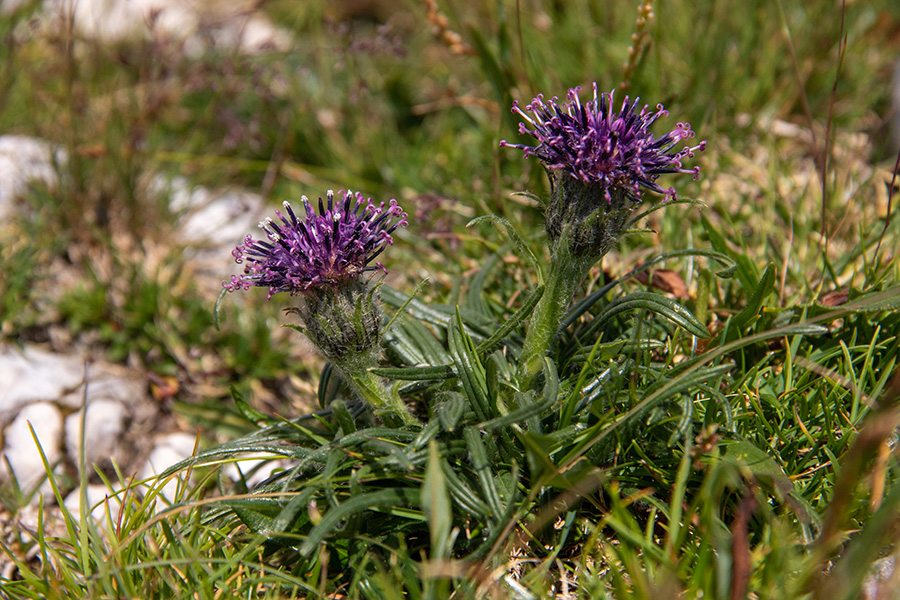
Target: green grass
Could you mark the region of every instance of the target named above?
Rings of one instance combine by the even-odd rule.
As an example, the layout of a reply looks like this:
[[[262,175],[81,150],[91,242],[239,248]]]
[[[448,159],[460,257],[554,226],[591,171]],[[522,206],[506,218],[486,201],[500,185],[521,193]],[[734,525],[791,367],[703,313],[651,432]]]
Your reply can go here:
[[[126,487],[101,523],[74,514],[2,548],[16,564],[13,579],[0,580],[0,598],[194,597],[527,598],[854,598],[877,559],[895,555],[900,498],[896,449],[900,316],[897,218],[886,223],[892,158],[878,116],[887,114],[898,11],[892,2],[727,2],[657,2],[627,90],[651,104],[659,102],[708,141],[699,182],[682,181],[678,191],[707,205],[682,204],[653,213],[591,272],[536,393],[516,391],[516,359],[527,324],[527,300],[540,284],[528,252],[544,260],[546,242],[538,203],[513,192],[549,193],[539,162],[497,145],[518,135],[510,102],[563,94],[571,86],[621,87],[637,6],[615,2],[437,4],[464,45],[456,52],[433,34],[426,5],[406,2],[382,31],[362,14],[342,27],[324,18],[325,5],[272,1],[264,9],[299,37],[290,52],[249,57],[214,51],[191,57],[160,38],[105,47],[83,40],[73,55],[67,35],[24,37],[29,8],[0,18],[0,63],[18,66],[0,70],[0,132],[36,135],[60,145],[69,156],[56,187],[30,193],[27,211],[0,230],[0,334],[4,341],[29,342],[59,324],[108,360],[135,362],[156,373],[215,383],[218,396],[185,393],[176,409],[204,425],[209,438],[229,439],[170,471],[183,482],[176,507],[162,509],[160,480]],[[385,428],[357,409],[331,368],[300,360],[295,333],[279,329],[281,302],[228,295],[214,327],[215,293],[194,286],[190,262],[171,241],[173,215],[143,184],[155,172],[185,175],[198,184],[244,186],[276,201],[351,187],[379,200],[396,197],[412,215],[383,261],[391,274],[383,294],[387,312],[394,315],[424,277],[430,280],[387,332],[382,375],[400,380],[404,395],[427,425],[420,431]],[[217,468],[246,452],[291,459],[290,466],[254,491],[217,477]],[[688,297],[667,296],[632,275],[664,267],[687,284]],[[331,409],[314,417],[284,420],[298,403]],[[62,262],[76,282],[57,288],[49,276]],[[469,219],[490,214],[505,217],[508,228],[483,220],[466,229]],[[319,396],[295,397],[297,375]]]

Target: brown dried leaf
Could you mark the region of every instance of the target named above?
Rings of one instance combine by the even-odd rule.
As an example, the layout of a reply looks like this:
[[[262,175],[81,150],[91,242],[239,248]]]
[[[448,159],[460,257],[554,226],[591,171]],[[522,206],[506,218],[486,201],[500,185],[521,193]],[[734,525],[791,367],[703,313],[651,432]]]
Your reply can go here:
[[[650,275],[647,271],[642,271],[635,275],[635,279],[639,282],[646,285],[649,282],[652,287],[674,295],[676,298],[683,299],[690,298],[687,286],[680,274],[675,271],[668,269],[655,269],[652,273],[652,281]]]
[[[819,304],[823,306],[830,307],[839,306],[847,302],[849,294],[848,290],[836,290],[823,295],[819,300]]]

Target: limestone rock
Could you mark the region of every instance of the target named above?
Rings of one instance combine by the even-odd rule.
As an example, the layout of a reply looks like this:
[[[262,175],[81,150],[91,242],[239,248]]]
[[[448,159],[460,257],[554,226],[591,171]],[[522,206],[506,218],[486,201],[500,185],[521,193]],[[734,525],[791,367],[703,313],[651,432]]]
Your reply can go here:
[[[41,456],[41,449],[51,467],[61,458],[61,440],[63,432],[63,419],[58,407],[44,401],[25,406],[5,432],[4,457],[13,471],[9,475],[13,476],[22,490],[28,493],[47,475]],[[35,442],[35,437],[40,445],[40,451]],[[34,438],[30,430],[34,429]]]
[[[72,356],[64,356],[33,348],[26,348],[22,350],[8,346],[0,346],[0,424],[4,425],[14,418],[20,408],[30,403],[39,402],[54,402],[72,390],[77,389],[83,380],[85,368],[82,359]]]
[[[108,511],[111,521],[115,522],[121,503],[119,497],[115,495],[104,485],[95,484],[86,486],[86,498],[91,516],[100,523],[106,523]],[[77,521],[80,517],[81,496],[79,489],[75,489],[65,498],[64,503],[65,508]]]
[[[83,420],[81,411],[69,415],[65,422],[65,446],[70,461],[78,466],[82,437],[82,423],[84,423],[83,438],[85,442],[85,464],[89,474],[93,472],[92,465],[104,466],[114,459],[120,447],[127,420],[126,407],[118,400],[102,399],[89,403],[86,407]]]
[[[70,19],[78,35],[86,39],[102,43],[115,43],[129,39],[162,35],[183,42],[185,50],[191,55],[199,55],[209,45],[251,53],[272,49],[287,50],[292,37],[284,30],[276,27],[266,16],[251,5],[233,1],[185,2],[178,0],[80,0],[74,3],[69,0],[43,0],[42,16],[56,27],[64,26]]]
[[[158,439],[143,468],[140,472],[140,479],[150,479],[162,473],[171,466],[193,455],[196,437],[185,433],[171,433]],[[159,495],[169,503],[173,503],[177,500],[178,478],[183,475],[179,474],[163,485]],[[154,488],[159,484],[151,480],[147,484]]]
[[[16,200],[23,195],[34,182],[40,182],[51,187],[57,183],[57,164],[66,162],[65,152],[40,139],[19,135],[1,135],[0,140],[0,218],[4,219],[9,218],[16,207]]]

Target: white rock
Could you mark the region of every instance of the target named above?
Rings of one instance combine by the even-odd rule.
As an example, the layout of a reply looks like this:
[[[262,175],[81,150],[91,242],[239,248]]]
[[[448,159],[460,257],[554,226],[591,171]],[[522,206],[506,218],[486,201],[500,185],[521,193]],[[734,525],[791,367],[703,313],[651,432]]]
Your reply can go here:
[[[87,475],[93,473],[92,464],[102,465],[108,463],[114,456],[120,445],[127,418],[127,412],[122,403],[115,400],[101,399],[88,404],[85,411],[84,426],[85,456],[85,464],[87,468]],[[68,416],[65,422],[65,447],[71,461],[78,466],[82,434],[82,412],[79,411]]]
[[[31,433],[31,427],[48,462],[52,466],[59,460],[61,453],[63,426],[63,418],[58,408],[49,403],[41,402],[25,406],[10,426],[6,429],[4,437],[4,455],[20,488],[28,494],[46,475],[40,452]]]
[[[148,479],[148,485],[155,489],[160,483],[151,479],[160,474],[173,465],[193,455],[195,444],[195,436],[184,433],[172,433],[159,438],[140,472],[140,479]],[[178,481],[184,477],[184,473],[178,473],[165,484],[159,494],[169,503],[174,503],[177,498]]]
[[[152,185],[160,193],[167,193],[170,197],[170,205],[173,211],[181,213],[176,234],[180,241],[191,246],[235,246],[243,241],[244,237],[256,229],[261,217],[265,204],[261,196],[246,191],[236,190],[225,190],[213,191],[201,186],[192,187],[185,179],[178,177],[168,182],[158,177]]]
[[[288,50],[291,44],[291,36],[285,30],[277,28],[263,15],[258,12],[244,17],[233,15],[225,20],[220,28],[213,33],[217,46],[225,48],[236,48],[247,54],[252,54],[265,50]]]
[[[16,207],[16,200],[22,196],[34,182],[42,182],[51,187],[56,185],[57,179],[56,163],[64,163],[66,159],[65,152],[40,139],[18,135],[1,135],[0,140],[0,218],[8,218]]]
[[[221,0],[206,2],[175,0],[53,0],[44,0],[43,14],[59,26],[65,26],[70,15],[75,30],[81,37],[103,43],[114,43],[130,38],[149,37],[152,31],[184,42],[185,51],[190,55],[199,55],[212,40],[217,46],[249,53],[271,49],[287,50],[291,37],[285,30],[275,27],[268,18],[251,7],[237,2],[225,2]]]
[[[86,371],[87,379],[87,388],[81,385],[58,399],[62,405],[74,409],[80,408],[83,403],[90,404],[103,400],[113,400],[127,407],[133,407],[146,397],[146,382],[144,377],[139,377],[126,369],[103,363],[87,365]]]
[[[86,498],[91,517],[101,523],[106,523],[108,518],[115,524],[118,513],[121,507],[121,501],[118,496],[113,494],[105,485],[94,484],[86,486]],[[80,517],[81,497],[79,489],[74,489],[64,500],[64,505],[66,509],[77,521]]]
[[[897,587],[895,568],[896,568],[896,556],[892,555],[880,559],[871,565],[868,573],[863,582],[860,596],[861,600],[884,600],[900,598],[900,591]]]
[[[6,424],[15,416],[21,407],[33,402],[55,401],[80,385],[84,374],[84,361],[78,357],[58,355],[33,348],[18,349],[7,346],[0,346],[0,424]]]
[[[45,0],[43,10],[48,16],[65,21],[70,15],[75,31],[85,38],[107,43],[120,41],[130,37],[149,32],[149,24],[155,16],[155,25],[158,31],[180,38],[186,37],[196,31],[198,24],[198,14],[188,3],[169,0],[79,0],[75,2],[68,0]]]

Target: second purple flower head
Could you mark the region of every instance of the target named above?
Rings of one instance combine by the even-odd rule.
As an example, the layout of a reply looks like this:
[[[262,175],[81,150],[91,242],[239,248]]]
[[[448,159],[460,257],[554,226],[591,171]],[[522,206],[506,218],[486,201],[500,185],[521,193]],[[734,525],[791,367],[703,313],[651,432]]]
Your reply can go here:
[[[705,148],[705,142],[675,150],[679,142],[693,138],[695,134],[687,123],[678,123],[675,129],[657,138],[648,130],[655,120],[668,114],[660,104],[654,112],[647,105],[638,110],[639,98],[630,103],[627,95],[618,111],[614,110],[613,93],[598,94],[596,82],[593,87],[593,98],[582,104],[578,87],[570,89],[567,95],[569,102],[561,107],[555,97],[545,103],[541,94],[525,107],[531,117],[515,103],[512,110],[526,120],[519,127],[520,133],[532,135],[539,143],[535,147],[501,141],[500,145],[523,149],[525,156],[536,155],[548,169],[558,169],[585,183],[601,186],[607,201],[611,201],[611,190],[623,189],[639,198],[643,189],[675,198],[674,188],[664,189],[655,182],[659,176],[668,173],[690,173],[697,177],[700,168],[687,169],[682,166],[682,160]]]

